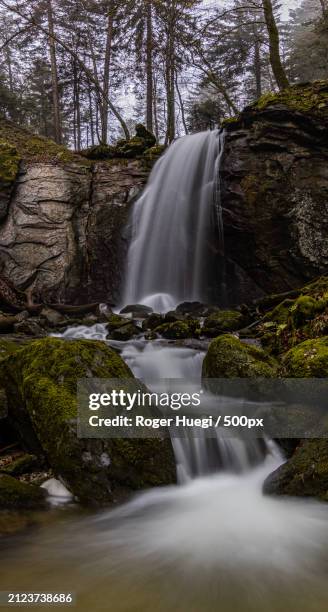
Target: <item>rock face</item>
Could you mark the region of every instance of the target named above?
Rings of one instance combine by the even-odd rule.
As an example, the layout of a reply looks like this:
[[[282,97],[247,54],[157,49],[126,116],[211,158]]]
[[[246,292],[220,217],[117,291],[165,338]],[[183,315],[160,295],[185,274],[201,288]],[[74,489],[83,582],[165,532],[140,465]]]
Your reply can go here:
[[[123,236],[130,204],[145,182],[147,174],[138,160],[97,163],[93,168],[75,163],[60,165],[37,163],[21,166],[16,185],[5,219],[0,226],[0,270],[20,289],[33,289],[33,296],[50,302],[65,302],[79,303],[94,300],[111,302],[116,299],[122,273],[125,242]]]
[[[279,292],[301,285],[308,280],[324,272],[328,264],[327,236],[328,232],[328,150],[327,146],[328,128],[328,82],[320,82],[306,87],[294,87],[277,95],[267,94],[255,105],[246,109],[237,120],[227,124],[226,129],[225,148],[221,165],[221,179],[226,263],[230,282],[233,276],[235,281],[230,291],[234,299],[236,293],[256,296],[257,292]]]

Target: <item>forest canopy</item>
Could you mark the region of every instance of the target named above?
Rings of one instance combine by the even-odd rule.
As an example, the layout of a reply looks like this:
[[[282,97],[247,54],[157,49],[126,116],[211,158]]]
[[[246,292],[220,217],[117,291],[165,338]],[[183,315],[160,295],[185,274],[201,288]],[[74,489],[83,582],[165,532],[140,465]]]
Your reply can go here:
[[[244,107],[268,91],[275,91],[297,83],[328,78],[328,0],[298,0],[289,11],[277,0],[105,0],[0,0],[1,25],[0,30],[0,116],[77,150],[94,145],[110,143],[133,132],[135,124],[144,123],[160,142],[166,144],[183,134],[216,127],[224,119],[235,115]]]

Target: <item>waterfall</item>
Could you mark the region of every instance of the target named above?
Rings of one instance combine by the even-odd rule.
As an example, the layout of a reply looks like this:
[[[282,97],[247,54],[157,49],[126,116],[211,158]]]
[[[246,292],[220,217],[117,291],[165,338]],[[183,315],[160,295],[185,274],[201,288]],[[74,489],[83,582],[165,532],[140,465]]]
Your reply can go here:
[[[207,301],[209,297],[210,277],[215,267],[213,260],[213,241],[217,236],[217,243],[222,237],[222,220],[218,174],[218,167],[223,149],[224,137],[218,130],[199,133],[178,139],[155,165],[144,192],[134,206],[132,217],[132,238],[128,253],[125,287],[123,297],[124,304],[140,303],[148,305],[158,312],[167,311],[183,301]]]

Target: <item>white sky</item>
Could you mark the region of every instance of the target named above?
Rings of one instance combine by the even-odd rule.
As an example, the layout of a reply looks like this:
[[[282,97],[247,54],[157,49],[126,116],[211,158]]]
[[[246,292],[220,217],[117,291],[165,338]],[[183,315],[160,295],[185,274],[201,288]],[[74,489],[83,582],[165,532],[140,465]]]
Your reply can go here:
[[[280,2],[282,6],[282,16],[285,20],[286,19],[288,18],[289,10],[300,4],[301,0],[280,0]],[[202,1],[206,4],[222,6],[222,7],[227,3],[223,0],[204,0]]]

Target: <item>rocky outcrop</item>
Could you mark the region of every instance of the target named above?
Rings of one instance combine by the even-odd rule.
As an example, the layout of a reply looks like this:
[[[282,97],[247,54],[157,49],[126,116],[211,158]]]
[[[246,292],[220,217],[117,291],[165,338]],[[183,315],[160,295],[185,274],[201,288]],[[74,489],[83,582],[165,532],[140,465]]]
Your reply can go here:
[[[85,297],[86,301],[103,301],[116,303],[119,297],[119,292],[124,271],[125,254],[128,246],[127,225],[130,207],[133,202],[140,192],[147,180],[149,172],[141,160],[124,160],[118,159],[108,163],[98,163],[94,168],[90,206],[86,230],[87,242],[87,271],[88,283]]]
[[[118,160],[109,162],[96,163],[94,167],[72,162],[63,164],[37,163],[21,165],[14,192],[9,205],[8,213],[0,226],[0,270],[20,289],[29,289],[37,301],[83,303],[92,300],[110,302],[117,299],[119,286],[123,269],[125,241],[124,234],[130,204],[146,181],[147,173],[140,160]]]
[[[279,94],[267,94],[256,104],[248,108],[235,120],[226,124],[225,147],[221,165],[221,183],[226,263],[229,271],[229,283],[234,276],[234,282],[229,290],[233,297],[238,293],[255,297],[260,291],[269,292],[284,291],[298,286],[327,270],[328,262],[327,238],[328,232],[328,150],[327,146],[328,128],[328,82],[319,82],[311,85],[294,87]]]
[[[101,302],[116,302],[124,268],[124,255],[127,243],[125,237],[129,207],[146,182],[151,167],[161,153],[163,148],[154,146],[155,139],[142,125],[138,125],[136,136],[129,141],[120,141],[120,146],[107,148],[101,145],[79,155],[45,138],[31,134],[28,130],[17,126],[8,121],[0,120],[0,276],[10,280],[18,290],[27,291],[34,301],[80,303],[97,300]],[[0,280],[0,302],[4,298]]]

